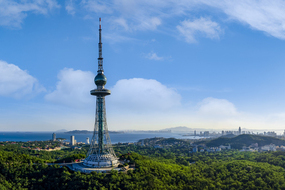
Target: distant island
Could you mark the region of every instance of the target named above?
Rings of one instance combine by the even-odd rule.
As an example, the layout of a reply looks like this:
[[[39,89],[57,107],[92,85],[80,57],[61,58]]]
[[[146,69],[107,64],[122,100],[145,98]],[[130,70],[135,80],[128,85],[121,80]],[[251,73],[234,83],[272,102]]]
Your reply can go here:
[[[93,132],[94,131],[82,130],[75,130],[71,131],[64,132],[64,133],[73,134],[92,134]],[[119,131],[107,131],[110,133],[123,133],[125,132]]]

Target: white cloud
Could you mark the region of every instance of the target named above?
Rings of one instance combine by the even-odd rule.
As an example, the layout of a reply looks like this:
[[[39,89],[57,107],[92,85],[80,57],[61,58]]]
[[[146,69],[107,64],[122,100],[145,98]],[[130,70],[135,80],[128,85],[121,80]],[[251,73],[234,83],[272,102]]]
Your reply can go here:
[[[230,19],[238,21],[242,23],[248,24],[251,28],[262,31],[266,32],[268,34],[281,39],[285,39],[285,1],[281,0],[267,1],[269,0],[250,0],[252,1],[244,0],[232,0],[230,1],[226,0],[214,1],[204,0],[199,2],[210,6],[219,9],[229,16]]]
[[[220,35],[222,31],[218,23],[214,22],[207,18],[199,18],[201,19],[192,20],[194,21],[186,20],[182,21],[180,25],[177,26],[177,28],[180,33],[183,37],[185,37],[186,42],[191,43],[196,42],[195,36],[198,34],[201,34],[208,38],[213,39],[219,39],[219,35]]]
[[[81,3],[85,9],[91,12],[100,13],[109,14],[113,12],[112,8],[111,8],[109,3],[107,1],[101,0],[82,0]]]
[[[114,26],[119,26],[123,28],[123,29],[127,31],[144,30],[156,30],[158,26],[162,24],[162,22],[160,18],[156,17],[148,17],[144,16],[142,17],[137,17],[127,18],[119,17],[121,18],[110,19],[110,21],[113,25]]]
[[[128,31],[145,30],[156,30],[158,26],[162,24],[161,14],[164,14],[159,11],[155,11],[155,7],[159,8],[164,4],[163,2],[155,3],[148,1],[118,0],[111,2],[106,1],[90,0],[82,0],[81,4],[87,12],[92,13],[100,13],[116,15],[117,16],[111,16],[108,20],[112,23],[113,27],[115,25],[121,26],[124,30]],[[154,11],[157,13],[152,12]],[[90,15],[87,16],[90,17]]]
[[[114,108],[115,107],[122,111],[125,110],[133,112],[142,112],[165,111],[171,109],[175,107],[180,106],[181,96],[173,89],[169,88],[157,81],[152,79],[134,78],[132,79],[123,79],[118,81],[112,89],[112,94],[109,98],[110,100],[109,104]]]
[[[152,52],[150,53],[149,53],[145,56],[147,59],[159,61],[161,60],[165,60],[164,59],[163,57],[159,57],[156,53]]]
[[[211,115],[218,116],[216,115],[232,116],[237,114],[238,113],[233,103],[232,103],[225,99],[218,99],[210,97],[206,98],[199,104],[199,113],[207,115]]]
[[[123,79],[118,81],[111,89],[112,95],[108,98],[110,102],[106,105],[116,108],[129,110],[141,112],[142,111],[151,110],[155,111],[160,110],[166,110],[180,105],[181,96],[173,89],[169,88],[155,80],[151,79],[134,78],[132,79]],[[75,107],[83,107],[91,105],[95,103],[94,98],[90,95],[90,91],[96,87],[93,81],[94,79],[94,74],[89,71],[74,70],[66,68],[61,70],[58,76],[59,81],[56,86],[56,90],[46,95],[45,98],[48,101],[53,102],[58,104],[62,104]]]
[[[114,24],[116,24],[122,27],[126,30],[129,30],[129,27],[127,23],[126,19],[125,19],[121,17],[122,18],[118,18],[113,20]]]
[[[157,29],[158,26],[162,24],[160,23],[162,23],[160,18],[156,17],[151,17],[149,18],[142,19],[141,18],[140,23],[137,27],[137,29],[142,30],[153,30]]]
[[[137,41],[137,39],[132,38],[120,35],[121,34],[113,33],[104,33],[103,38],[108,40],[110,44],[111,43],[124,42]]]
[[[65,8],[68,14],[74,15],[76,13],[75,8],[75,6],[74,1],[76,0],[66,0],[65,4],[66,4]]]
[[[22,70],[17,66],[13,64],[8,64],[7,62],[3,61],[0,60],[0,96],[19,98],[29,95],[29,96],[33,96],[40,92],[45,91],[45,89],[39,84],[37,79],[30,75],[29,75],[27,71]]]
[[[106,97],[107,114],[108,122],[113,130],[125,129],[134,126],[141,126],[148,123],[150,120],[145,120],[147,115],[151,115],[150,119],[160,123],[160,125],[167,123],[169,125],[175,121],[170,117],[164,121],[161,121],[161,117],[157,118],[154,115],[164,113],[169,116],[167,113],[171,112],[172,113],[181,106],[181,96],[173,89],[169,88],[157,81],[152,79],[132,78],[134,79],[124,79],[120,80],[110,89],[112,94]],[[94,119],[94,115],[92,116],[95,106],[95,97],[92,97],[89,92],[96,87],[93,81],[94,76],[91,72],[69,69],[65,69],[61,70],[58,76],[59,80],[54,91],[45,96],[45,99],[56,104],[54,109],[51,104],[49,110],[55,109],[54,113],[59,113],[62,117],[58,117],[57,123],[61,123],[66,126],[74,126],[74,123],[78,123],[75,117],[82,118],[82,112],[89,115],[91,123]],[[65,105],[76,108],[85,108],[77,113],[77,109],[70,111],[64,107],[58,106],[56,105]],[[73,115],[74,116],[66,121],[66,113],[60,113],[62,109],[67,111],[69,115]],[[126,119],[129,123],[125,123]],[[92,126],[89,124],[85,126]],[[83,123],[85,121],[79,121]]]
[[[178,1],[172,0],[157,0],[153,1],[145,0],[116,0],[114,1],[82,0],[81,4],[87,10],[87,14],[92,13],[100,13],[111,14],[109,19],[114,21],[114,23],[120,26],[125,30],[129,31],[140,30],[157,30],[158,26],[162,26],[167,19],[177,18],[178,23],[181,18],[193,18],[193,11],[202,10],[204,15],[208,13],[217,15],[221,18],[221,14],[216,14],[218,10],[225,14],[220,20],[227,21],[237,21],[245,24],[256,30],[263,31],[270,35],[280,39],[285,39],[285,2],[282,0],[276,0],[272,1],[264,0],[218,0],[214,1],[210,0],[182,0]],[[205,19],[202,25],[193,21],[183,21],[179,27],[179,31],[185,36],[188,42],[195,42],[194,32],[203,33],[206,37],[213,39],[219,38],[220,32],[220,26],[215,22]],[[169,32],[172,26],[166,26]],[[119,18],[117,21],[114,17]],[[223,19],[225,15],[227,19]]]
[[[4,26],[17,27],[15,28],[21,27],[22,21],[23,23],[24,18],[26,18],[28,13],[42,14],[45,15],[49,13],[52,10],[56,8],[57,8],[61,7],[58,5],[56,0],[51,0],[25,1],[5,0],[1,0],[0,3],[0,25]]]
[[[93,81],[94,79],[94,75],[92,72],[88,71],[74,70],[70,68],[65,68],[59,72],[58,77],[59,80],[56,86],[56,90],[46,95],[45,98],[48,101],[73,107],[83,107],[93,103],[94,98],[90,95],[90,90],[94,89],[96,87]]]

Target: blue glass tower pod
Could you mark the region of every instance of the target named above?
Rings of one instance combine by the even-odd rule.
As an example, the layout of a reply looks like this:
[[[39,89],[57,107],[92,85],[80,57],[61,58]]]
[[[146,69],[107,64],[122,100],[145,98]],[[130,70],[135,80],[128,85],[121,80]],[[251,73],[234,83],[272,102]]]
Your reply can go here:
[[[118,159],[116,156],[112,147],[111,141],[109,136],[106,118],[105,97],[106,96],[111,94],[111,90],[105,89],[105,85],[107,81],[105,74],[104,76],[103,63],[102,51],[101,30],[102,32],[101,25],[101,18],[99,18],[99,42],[98,46],[99,52],[98,65],[98,69],[97,74],[94,80],[97,87],[96,89],[90,91],[91,95],[96,96],[96,109],[95,122],[93,136],[91,141],[90,148],[88,152],[85,160],[83,163],[85,166],[98,168],[103,167],[110,167],[118,165]]]

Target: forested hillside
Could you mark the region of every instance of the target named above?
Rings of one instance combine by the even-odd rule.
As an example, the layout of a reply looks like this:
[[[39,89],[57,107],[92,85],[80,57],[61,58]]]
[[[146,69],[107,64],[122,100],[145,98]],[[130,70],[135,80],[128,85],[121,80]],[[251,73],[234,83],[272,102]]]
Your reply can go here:
[[[49,166],[45,164],[47,160],[34,155],[33,151],[29,151],[17,149],[13,150],[10,145],[10,149],[0,148],[0,189],[96,189],[154,189],[215,189],[285,189],[285,152],[268,152],[264,153],[252,152],[241,152],[234,150],[225,151],[214,153],[197,153],[189,154],[188,150],[178,145],[168,149],[156,149],[152,147],[145,147],[133,145],[119,146],[115,148],[116,153],[122,158],[130,161],[130,163],[135,163],[135,170],[131,170],[126,173],[114,171],[108,174],[96,173],[86,174],[70,171],[67,167],[53,166]],[[65,150],[60,153],[62,156],[66,151],[66,159],[81,152],[70,150]],[[54,151],[47,154],[59,154]],[[44,153],[43,157],[48,157]]]
[[[230,144],[232,148],[237,149],[242,149],[243,146],[249,146],[254,143],[258,143],[259,146],[262,146],[271,144],[271,143],[279,146],[281,145],[285,145],[285,140],[280,139],[273,137],[268,136],[252,135],[245,134],[243,135],[236,136],[232,138],[222,137],[220,137],[216,139],[208,141],[200,142],[203,143],[209,147],[217,147],[217,146]]]

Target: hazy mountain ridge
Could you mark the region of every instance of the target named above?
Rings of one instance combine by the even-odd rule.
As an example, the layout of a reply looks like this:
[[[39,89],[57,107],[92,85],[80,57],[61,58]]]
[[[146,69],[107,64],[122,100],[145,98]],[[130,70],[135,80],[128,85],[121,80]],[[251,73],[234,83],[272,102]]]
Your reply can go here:
[[[162,131],[165,130],[172,130],[170,131],[175,133],[180,132],[187,132],[185,133],[194,132],[195,130],[198,131],[204,131],[207,129],[201,128],[191,128],[184,126],[176,126],[178,127],[174,127],[162,129]]]

